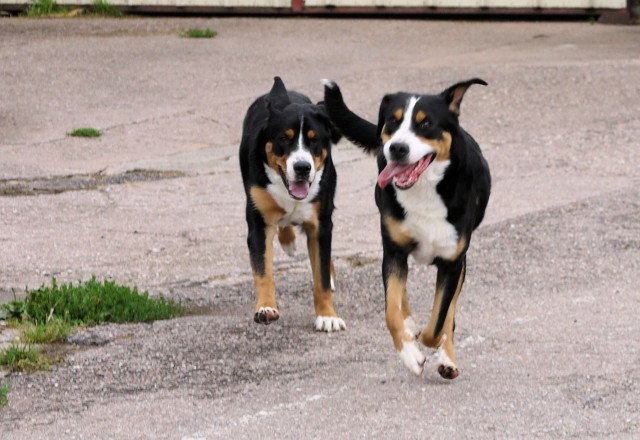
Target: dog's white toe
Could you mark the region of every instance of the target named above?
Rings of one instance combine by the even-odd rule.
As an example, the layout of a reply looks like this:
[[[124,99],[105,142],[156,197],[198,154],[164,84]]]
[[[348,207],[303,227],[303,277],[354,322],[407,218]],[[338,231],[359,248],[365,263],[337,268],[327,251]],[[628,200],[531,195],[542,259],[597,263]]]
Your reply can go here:
[[[421,375],[423,371],[426,358],[419,348],[416,342],[415,341],[411,342],[403,342],[403,346],[402,350],[398,352],[399,356],[406,367],[410,370],[417,376]]]
[[[318,316],[315,321],[315,325],[314,326],[316,331],[323,331],[328,333],[342,330],[346,330],[346,324],[342,319],[338,317],[334,317]]]

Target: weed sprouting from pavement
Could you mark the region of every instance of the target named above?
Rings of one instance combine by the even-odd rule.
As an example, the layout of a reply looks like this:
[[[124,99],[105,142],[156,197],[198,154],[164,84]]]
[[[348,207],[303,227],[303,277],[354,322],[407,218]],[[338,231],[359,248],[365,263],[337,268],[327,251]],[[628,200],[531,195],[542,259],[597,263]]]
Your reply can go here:
[[[112,281],[98,282],[94,276],[88,282],[75,284],[58,284],[54,277],[50,286],[43,285],[38,289],[27,292],[26,303],[26,314],[29,320],[36,323],[48,322],[53,318],[58,318],[72,325],[92,325],[110,322],[120,323],[127,322],[148,322],[156,320],[168,319],[178,316],[182,313],[181,306],[172,300],[166,300],[162,297],[156,298],[150,298],[147,292],[140,294],[137,289],[119,285]]]
[[[209,28],[204,29],[196,28],[191,28],[183,33],[183,36],[189,38],[212,38],[216,36],[217,32]]]
[[[118,17],[123,15],[123,12],[118,9],[106,0],[94,0],[92,5],[91,14],[100,16],[113,17]]]
[[[94,128],[86,127],[82,127],[84,128],[79,128],[75,129],[68,133],[69,136],[76,137],[80,137],[91,138],[100,137],[103,133],[99,130]]]
[[[15,343],[4,350],[0,352],[0,366],[4,366],[15,372],[32,372],[40,370],[45,370],[49,368],[49,364],[45,357],[41,356],[40,353],[30,346],[26,345],[16,344]]]
[[[8,395],[10,391],[10,382],[8,378],[7,379],[0,381],[0,409],[8,404]]]
[[[43,343],[64,342],[67,338],[72,329],[72,325],[59,318],[52,318],[50,321],[36,324],[32,322],[26,321],[21,324],[20,327],[22,338],[26,343]]]
[[[28,7],[26,11],[26,15],[30,17],[45,16],[57,14],[61,14],[69,12],[70,8],[58,5],[55,0],[36,0]]]

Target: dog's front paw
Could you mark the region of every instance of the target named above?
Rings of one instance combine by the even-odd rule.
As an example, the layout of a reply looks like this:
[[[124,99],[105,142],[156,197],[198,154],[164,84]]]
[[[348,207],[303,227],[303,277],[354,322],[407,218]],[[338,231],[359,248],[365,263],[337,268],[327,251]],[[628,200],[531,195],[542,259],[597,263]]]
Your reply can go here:
[[[426,358],[419,348],[417,343],[414,341],[409,342],[404,340],[402,349],[398,353],[402,361],[407,368],[413,372],[416,376],[420,376],[423,371]]]
[[[279,313],[277,309],[269,307],[262,307],[254,314],[254,322],[267,325],[279,319]]]
[[[322,316],[318,316],[315,321],[314,327],[316,331],[323,331],[328,333],[342,330],[346,330],[346,324],[342,319],[338,317]]]

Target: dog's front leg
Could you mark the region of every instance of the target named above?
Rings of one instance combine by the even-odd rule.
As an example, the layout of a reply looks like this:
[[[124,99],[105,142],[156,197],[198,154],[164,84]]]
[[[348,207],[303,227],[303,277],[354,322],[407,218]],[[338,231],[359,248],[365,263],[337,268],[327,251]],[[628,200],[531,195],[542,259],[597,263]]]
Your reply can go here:
[[[249,231],[247,242],[249,248],[256,293],[256,305],[254,319],[256,323],[268,324],[279,319],[279,314],[276,302],[275,293],[275,282],[273,278],[272,268],[273,256],[273,242],[276,231],[276,225],[266,224],[257,214],[249,223]]]
[[[346,330],[346,323],[337,316],[333,306],[332,293],[335,287],[333,265],[331,257],[332,223],[330,219],[324,219],[324,221],[312,221],[304,223],[303,227],[307,236],[307,246],[313,275],[314,295],[314,303],[316,318],[314,326],[316,330],[328,332]]]
[[[443,378],[454,379],[459,376],[454,347],[455,313],[456,304],[465,278],[466,268],[466,257],[464,256],[453,262],[444,262],[438,263],[438,270],[434,302],[430,322],[421,335],[421,339],[424,344],[438,350],[438,372]]]
[[[420,350],[416,341],[417,328],[410,312],[406,291],[406,287],[408,271],[408,254],[399,250],[392,245],[388,245],[385,250],[383,260],[383,278],[385,290],[386,310],[385,316],[387,326],[391,334],[395,348],[405,366],[418,376],[422,373],[426,358]]]

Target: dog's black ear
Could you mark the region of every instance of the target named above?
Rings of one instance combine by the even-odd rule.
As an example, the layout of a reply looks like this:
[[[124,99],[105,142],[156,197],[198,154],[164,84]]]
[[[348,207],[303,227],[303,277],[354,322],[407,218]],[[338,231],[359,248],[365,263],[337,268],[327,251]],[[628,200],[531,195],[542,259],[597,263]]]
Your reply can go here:
[[[443,91],[441,94],[445,99],[449,106],[449,110],[457,115],[461,114],[460,113],[460,105],[464,95],[469,87],[474,84],[479,84],[484,86],[489,85],[483,80],[478,78],[474,78],[469,80],[457,83]]]
[[[283,82],[280,77],[276,76],[274,79],[274,83],[269,93],[266,98],[271,107],[277,109],[281,110],[291,103],[285,86]]]
[[[330,134],[331,142],[336,145],[342,137],[342,135],[338,128],[332,122],[328,114],[324,101],[321,101],[316,104],[315,111],[316,115],[323,121],[326,127]]]
[[[386,116],[388,109],[390,103],[394,95],[388,94],[383,97],[380,105],[378,123],[376,131],[376,138],[380,139],[385,122]]]

